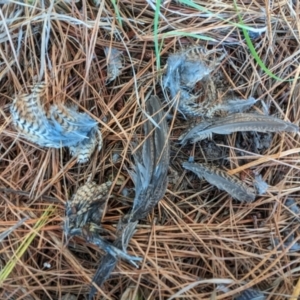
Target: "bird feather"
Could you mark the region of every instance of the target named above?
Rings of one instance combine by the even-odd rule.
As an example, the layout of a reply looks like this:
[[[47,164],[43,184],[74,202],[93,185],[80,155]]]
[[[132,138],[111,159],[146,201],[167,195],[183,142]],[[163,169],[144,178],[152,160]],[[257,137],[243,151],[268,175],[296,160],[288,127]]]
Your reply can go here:
[[[203,178],[211,184],[217,187],[218,189],[223,190],[230,194],[233,198],[238,200],[242,202],[254,202],[256,195],[254,189],[248,187],[245,183],[234,176],[230,175],[226,172],[218,168],[204,164],[192,163],[188,162],[184,162],[183,165],[184,168],[191,171],[196,174],[199,178]]]
[[[284,131],[289,132],[299,132],[299,127],[289,122],[284,121],[280,119],[270,116],[256,114],[244,113],[238,113],[222,118],[218,117],[207,121],[203,121],[189,129],[188,131],[179,137],[181,144],[185,144],[189,140],[193,143],[204,139],[210,134],[230,134],[234,132],[252,131],[265,132],[280,132]]]

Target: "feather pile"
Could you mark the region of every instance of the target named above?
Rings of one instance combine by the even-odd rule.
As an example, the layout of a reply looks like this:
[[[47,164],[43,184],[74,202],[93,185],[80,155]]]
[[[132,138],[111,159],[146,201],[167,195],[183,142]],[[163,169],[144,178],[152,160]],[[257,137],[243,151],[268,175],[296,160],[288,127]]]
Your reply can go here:
[[[146,103],[146,111],[152,117],[154,122],[160,126],[156,128],[150,120],[147,120],[144,125],[144,133],[146,137],[141,150],[136,151],[133,155],[135,164],[134,170],[129,171],[135,186],[135,195],[132,210],[120,220],[117,230],[117,238],[113,245],[125,252],[130,239],[134,233],[135,228],[139,220],[145,218],[148,214],[157,204],[164,195],[167,187],[167,175],[169,163],[169,156],[168,127],[162,109],[161,102],[157,97],[153,96]],[[110,275],[118,261],[117,257],[107,253],[102,260],[94,277],[93,282],[100,286],[103,284]],[[88,299],[92,299],[96,290],[93,286]]]
[[[247,100],[241,99],[237,96],[229,97],[227,96],[218,100],[218,92],[210,74],[221,62],[225,55],[216,50],[207,51],[201,47],[193,47],[183,51],[173,54],[168,57],[166,74],[163,80],[163,86],[169,90],[170,94],[173,99],[179,98],[178,110],[184,115],[192,117],[213,117],[219,115],[245,111],[258,101],[251,97]],[[197,83],[202,82],[203,88],[199,91],[195,91]],[[204,98],[204,100],[197,103],[200,98]]]
[[[69,147],[71,154],[76,157],[79,163],[87,162],[95,148],[101,149],[102,145],[102,135],[98,128],[97,122],[92,119],[87,113],[79,113],[75,107],[68,107],[52,105],[50,109],[46,110],[41,99],[45,93],[45,83],[41,83],[31,87],[31,93],[27,94],[22,94],[15,97],[11,107],[11,114],[13,123],[20,135],[24,138],[42,147],[58,148],[65,147]]]
[[[214,68],[220,64],[225,55],[219,54],[219,57],[211,57],[211,54],[217,54],[217,50],[207,51],[200,47],[194,47],[168,56],[167,67],[163,82],[164,88],[168,89],[172,98],[178,100],[178,110],[183,114],[190,117],[202,117],[201,121],[191,127],[179,137],[180,144],[185,144],[188,142],[194,143],[209,138],[211,139],[213,134],[225,135],[237,132],[247,132],[251,131],[263,133],[280,132],[299,132],[299,127],[289,122],[284,121],[274,117],[252,113],[244,113],[248,110],[258,101],[253,96],[245,100],[235,95],[230,97],[223,92],[224,84],[219,86],[225,96],[220,97],[218,91],[217,87],[211,75]],[[193,172],[221,190],[228,192],[234,198],[243,202],[250,202],[255,201],[256,191],[246,185],[235,177],[228,174],[224,171],[212,166],[205,164],[200,164],[185,162],[182,167]],[[258,195],[264,193],[268,187],[267,183],[262,184],[260,180],[256,184],[258,191]],[[203,85],[199,90],[199,83]],[[259,147],[264,148],[260,145],[255,145]]]

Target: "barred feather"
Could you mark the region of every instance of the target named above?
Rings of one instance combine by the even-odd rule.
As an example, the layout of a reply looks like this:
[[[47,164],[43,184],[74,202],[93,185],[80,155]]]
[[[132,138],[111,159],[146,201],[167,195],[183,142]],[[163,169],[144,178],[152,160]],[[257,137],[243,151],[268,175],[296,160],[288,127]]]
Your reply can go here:
[[[42,104],[41,98],[45,92],[45,84],[41,83],[32,87],[32,93],[17,95],[12,104],[11,109],[12,121],[19,133],[26,139],[43,147],[59,148],[64,147],[70,147],[71,153],[78,157],[79,162],[86,162],[98,144],[99,151],[102,146],[102,138],[96,122],[90,116],[85,113],[78,113],[75,107],[51,106],[49,110],[45,110],[45,108]]]
[[[82,163],[87,162],[97,147],[99,152],[100,151],[102,147],[103,142],[101,133],[98,128],[94,128],[87,134],[87,138],[85,139],[81,142],[73,146],[69,147],[72,156],[78,157],[77,158],[77,162]]]
[[[239,295],[234,299],[236,300],[265,300],[266,298],[261,291],[252,288],[244,290],[240,295]]]

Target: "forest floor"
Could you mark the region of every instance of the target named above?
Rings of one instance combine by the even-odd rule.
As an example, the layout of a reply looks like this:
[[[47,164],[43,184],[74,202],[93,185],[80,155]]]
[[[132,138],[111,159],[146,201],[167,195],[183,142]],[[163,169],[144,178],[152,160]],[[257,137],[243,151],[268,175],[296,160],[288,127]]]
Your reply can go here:
[[[193,145],[179,145],[178,138],[191,123],[166,100],[169,91],[163,88],[162,80],[170,54],[195,46],[222,51],[225,56],[212,72],[213,77],[222,74],[228,90],[246,99],[251,96],[258,100],[255,110],[299,125],[300,115],[300,5],[298,1],[203,1],[199,0],[157,1],[52,1],[0,1],[0,32],[0,235],[24,217],[29,218],[0,242],[0,299],[87,299],[92,278],[104,252],[80,238],[73,238],[66,244],[63,228],[66,201],[90,178],[98,184],[113,178],[113,187],[101,225],[114,234],[119,218],[130,210],[134,196],[133,184],[126,168],[132,168],[132,141],[141,136],[144,103],[152,95],[157,95],[163,102],[168,118],[171,155],[168,186],[165,195],[148,217],[140,222],[128,248],[128,254],[145,258],[138,269],[121,260],[111,276],[99,290],[96,299],[232,299],[248,288],[252,288],[262,291],[266,299],[279,300],[284,299],[297,300],[300,294],[299,216],[296,209],[300,206],[300,152],[299,135],[294,133],[274,133],[266,145],[253,149],[255,133],[236,133],[204,140]],[[79,165],[66,148],[57,149],[41,147],[19,136],[11,120],[10,108],[15,96],[38,82],[45,82],[47,91],[42,105],[69,104],[77,106],[98,122],[103,138],[102,150],[94,152],[88,162]],[[205,162],[220,167],[252,186],[257,173],[268,185],[267,191],[251,203],[242,203],[181,167],[192,155],[196,162]],[[108,82],[107,64],[112,63],[104,51],[105,47],[120,50],[121,65],[117,65],[117,76]],[[295,201],[293,208],[286,204],[287,198]]]

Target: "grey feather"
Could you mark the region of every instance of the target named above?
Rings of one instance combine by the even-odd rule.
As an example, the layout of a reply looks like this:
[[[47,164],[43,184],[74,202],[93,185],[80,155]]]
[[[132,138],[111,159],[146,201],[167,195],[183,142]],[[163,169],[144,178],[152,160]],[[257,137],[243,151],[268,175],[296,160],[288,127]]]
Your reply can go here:
[[[283,251],[284,250],[288,248],[288,251],[289,253],[294,252],[298,252],[300,249],[300,243],[295,241],[297,236],[294,233],[284,232],[285,237],[283,237],[284,242],[283,243],[276,237],[272,240],[273,246],[278,247],[278,249]],[[285,236],[288,235],[287,237]]]
[[[204,121],[194,126],[185,133],[179,137],[181,144],[185,144],[189,140],[193,143],[204,139],[211,136],[213,133],[218,134],[230,134],[234,132],[252,131],[265,132],[280,132],[284,131],[289,132],[299,132],[299,127],[293,124],[271,116],[260,115],[256,114],[244,113],[238,113],[222,118],[214,118],[208,121]]]
[[[147,120],[144,125],[144,133],[146,138],[142,146],[134,155],[135,166],[133,170],[129,172],[134,183],[136,192],[131,212],[123,217],[118,226],[117,234],[117,238],[113,245],[121,250],[124,254],[128,244],[133,234],[139,220],[147,216],[147,215],[163,196],[167,187],[167,175],[169,163],[169,155],[168,128],[160,100],[153,95],[146,103],[146,111],[153,119],[155,123],[159,124],[159,127],[155,127],[151,121]],[[109,252],[102,260],[92,281],[99,286],[103,284],[115,267],[118,259]],[[92,299],[96,290],[93,286],[89,295],[89,299]]]
[[[153,96],[146,102],[147,112],[160,127],[156,128],[151,121],[145,122],[144,131],[145,136],[148,136],[142,147],[142,151],[134,155],[135,162],[134,177],[137,181],[135,184],[136,192],[131,217],[132,215],[132,222],[145,217],[157,203],[165,193],[167,182],[167,174],[169,162],[169,152],[168,131],[168,127],[162,110],[160,101],[157,97]],[[146,180],[143,182],[140,180]]]
[[[297,215],[297,219],[300,219],[300,209],[296,201],[292,198],[288,198],[285,203],[286,206],[296,215]]]
[[[123,68],[121,54],[122,56],[122,52],[117,50],[118,49],[105,47],[104,50],[107,60],[107,78],[106,83],[108,83],[112,81],[121,74],[122,68]]]
[[[255,175],[255,177],[254,184],[257,191],[259,195],[261,195],[265,194],[268,189],[268,187],[269,187],[267,183],[263,180],[261,175]]]
[[[23,223],[29,219],[29,217],[26,217],[20,220],[15,224],[0,234],[0,242],[1,242],[16,229],[22,225]]]
[[[226,172],[215,167],[203,164],[184,162],[183,165],[184,168],[191,171],[196,174],[199,178],[203,178],[211,184],[217,187],[218,189],[223,190],[230,194],[233,198],[238,200],[242,202],[253,202],[256,197],[254,189],[248,187],[245,183],[234,176],[230,175]]]
[[[118,261],[118,257],[112,253],[108,252],[102,259],[96,272],[93,278],[93,283],[100,286],[108,279],[111,273],[114,269]],[[122,249],[124,254],[125,252],[130,240],[134,234],[136,226],[138,222],[124,223],[121,220],[118,226],[123,228],[121,230],[119,227],[118,237],[113,244],[114,248]],[[89,296],[89,300],[92,300],[97,290],[94,286],[91,286]]]

